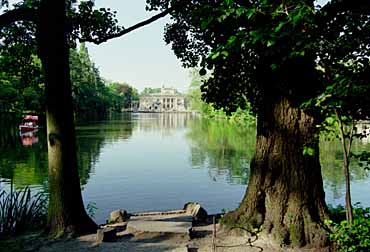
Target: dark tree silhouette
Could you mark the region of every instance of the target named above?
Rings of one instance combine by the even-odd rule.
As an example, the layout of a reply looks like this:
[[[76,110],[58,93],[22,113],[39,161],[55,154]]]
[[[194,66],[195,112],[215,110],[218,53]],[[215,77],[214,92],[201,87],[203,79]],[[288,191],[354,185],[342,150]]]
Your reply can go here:
[[[369,1],[332,0],[322,8],[314,8],[314,0],[289,0],[285,1],[259,0],[244,1],[234,0],[196,0],[186,1],[146,0],[151,10],[167,9],[174,3],[180,2],[181,7],[171,13],[172,18],[165,31],[165,40],[172,45],[173,51],[183,62],[184,66],[192,67],[197,66],[202,68],[200,74],[206,74],[207,69],[212,70],[212,77],[205,81],[201,87],[204,100],[229,112],[233,111],[239,106],[243,107],[247,98],[257,116],[257,128],[256,149],[251,165],[250,177],[246,193],[239,208],[225,216],[224,223],[231,226],[240,225],[251,228],[261,227],[282,243],[300,246],[324,246],[327,242],[326,233],[321,224],[328,216],[326,207],[319,159],[318,138],[319,129],[323,116],[317,108],[309,106],[303,109],[300,105],[321,94],[332,81],[335,73],[335,66],[347,61],[355,55],[360,56],[368,65],[368,53],[363,54],[369,46]]]
[[[85,211],[82,199],[79,177],[77,166],[76,147],[69,62],[69,45],[76,40],[93,42],[98,44],[113,38],[119,37],[154,21],[168,14],[172,9],[166,10],[146,20],[126,29],[118,25],[113,12],[107,9],[93,10],[93,1],[83,1],[77,9],[75,1],[57,0],[29,0],[16,5],[14,9],[4,12],[0,17],[0,29],[18,22],[32,22],[36,27],[34,36],[38,46],[38,53],[43,65],[45,80],[47,129],[49,172],[49,197],[48,220],[48,231],[54,235],[93,233],[98,227]],[[8,1],[2,1],[2,6],[6,5]]]

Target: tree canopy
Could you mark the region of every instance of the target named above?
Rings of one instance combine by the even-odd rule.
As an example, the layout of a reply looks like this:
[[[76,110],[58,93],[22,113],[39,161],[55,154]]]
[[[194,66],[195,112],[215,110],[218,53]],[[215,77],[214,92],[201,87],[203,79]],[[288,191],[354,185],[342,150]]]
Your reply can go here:
[[[157,10],[166,9],[175,4],[181,6],[171,13],[171,20],[165,31],[165,41],[172,46],[173,51],[186,67],[201,67],[200,74],[204,75],[210,70],[213,75],[202,83],[202,98],[217,108],[222,108],[229,113],[247,105],[246,100],[250,103],[257,116],[257,134],[255,155],[251,163],[251,174],[246,193],[238,209],[226,215],[223,222],[228,225],[241,225],[251,228],[262,227],[283,244],[323,246],[327,240],[320,222],[328,217],[324,194],[318,154],[318,126],[328,114],[321,107],[315,106],[320,102],[328,107],[342,108],[346,111],[363,111],[359,115],[363,116],[368,104],[362,107],[359,95],[369,91],[368,78],[370,35],[369,13],[370,5],[367,1],[332,0],[323,7],[315,6],[313,0],[253,0],[249,1],[233,0],[197,0],[185,1],[163,0],[147,0],[148,10]]]
[[[344,0],[335,0],[322,7],[314,6],[314,1],[273,1],[265,0],[251,1],[223,0],[216,1],[199,0],[195,1],[181,1],[180,6],[172,16],[172,22],[166,26],[165,37],[166,42],[171,44],[175,54],[180,58],[185,66],[201,66],[203,75],[208,68],[214,72],[213,77],[204,82],[202,91],[206,100],[230,111],[245,103],[242,97],[246,96],[256,110],[263,105],[264,99],[270,95],[283,94],[302,102],[320,94],[338,78],[338,74],[349,76],[365,79],[367,77],[356,73],[365,73],[368,66],[369,24],[369,7],[367,1],[358,1],[354,3]],[[165,9],[178,1],[168,1],[148,0],[149,10]],[[352,69],[344,65],[350,61],[352,62]],[[352,70],[356,64],[357,71]]]
[[[70,48],[76,46],[76,40],[83,42],[90,41],[98,44],[113,38],[118,37],[152,22],[168,14],[171,10],[166,10],[129,28],[120,27],[114,13],[105,8],[93,9],[94,1],[36,0],[25,0],[11,8],[7,8],[0,16],[0,30],[5,31],[9,28],[11,33],[7,38],[10,43],[23,39],[15,31],[20,28],[28,35],[26,40],[36,44],[37,52],[42,64],[45,82],[46,110],[49,174],[48,172],[49,199],[47,228],[50,233],[56,235],[62,235],[66,233],[78,234],[95,231],[97,226],[87,214],[82,202],[81,190],[77,166],[76,145],[73,111],[73,104],[69,53]],[[0,2],[1,7],[9,7],[9,2],[5,0]]]
[[[13,112],[17,114],[28,112],[43,114],[45,110],[45,91],[44,78],[40,58],[35,54],[36,49],[22,43],[18,43],[11,46],[2,47],[0,59],[0,71],[1,75],[0,90],[0,112],[5,113]],[[89,53],[84,43],[81,43],[78,49],[70,48],[70,66],[74,111],[79,114],[87,113],[102,113],[110,111],[120,111],[124,108],[130,108],[131,100],[138,99],[136,90],[128,84],[114,83],[110,84],[101,77],[98,69],[90,58]]]

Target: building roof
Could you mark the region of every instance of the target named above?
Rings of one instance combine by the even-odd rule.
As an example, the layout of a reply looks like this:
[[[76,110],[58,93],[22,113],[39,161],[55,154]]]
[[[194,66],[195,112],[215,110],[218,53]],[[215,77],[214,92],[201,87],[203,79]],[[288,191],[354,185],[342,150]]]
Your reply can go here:
[[[183,97],[185,96],[176,90],[177,89],[171,88],[166,88],[162,87],[160,93],[154,93],[143,95],[142,94],[141,98],[158,97],[172,97],[170,96],[177,97]]]

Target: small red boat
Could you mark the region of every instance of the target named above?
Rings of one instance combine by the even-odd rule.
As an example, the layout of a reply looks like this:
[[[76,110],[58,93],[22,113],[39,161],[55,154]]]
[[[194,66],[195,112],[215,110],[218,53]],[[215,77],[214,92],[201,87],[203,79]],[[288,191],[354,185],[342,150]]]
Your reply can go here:
[[[21,132],[20,135],[22,143],[23,146],[28,147],[26,146],[31,146],[38,143],[39,140],[37,134],[38,129],[37,129],[33,131]]]
[[[23,121],[21,125],[19,125],[19,129],[21,132],[21,133],[25,132],[34,131],[38,129],[38,125],[37,124],[38,120],[38,116],[26,115],[23,119]]]

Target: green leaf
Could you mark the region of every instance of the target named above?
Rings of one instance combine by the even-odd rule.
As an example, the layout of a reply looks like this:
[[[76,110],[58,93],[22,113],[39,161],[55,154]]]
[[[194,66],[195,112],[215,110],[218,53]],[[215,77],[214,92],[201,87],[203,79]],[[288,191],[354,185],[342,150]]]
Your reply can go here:
[[[303,150],[303,155],[306,156],[314,156],[315,154],[315,150],[313,148],[305,146]]]
[[[212,54],[211,55],[211,59],[213,59],[213,60],[217,58],[220,54],[220,52],[216,52]]]
[[[267,45],[267,47],[270,47],[274,45],[276,41],[272,40],[268,40]]]
[[[226,51],[222,51],[221,54],[226,57],[230,54]]]

